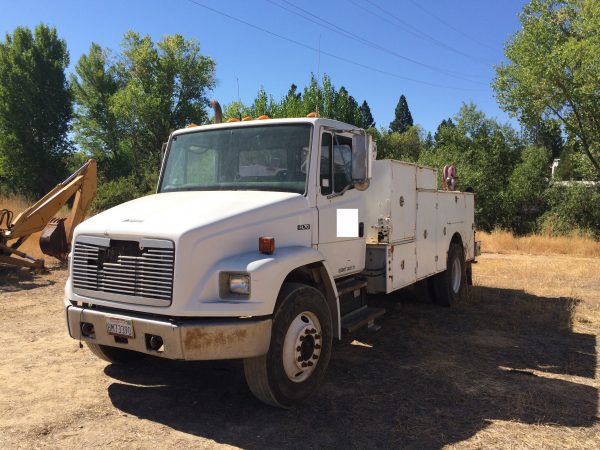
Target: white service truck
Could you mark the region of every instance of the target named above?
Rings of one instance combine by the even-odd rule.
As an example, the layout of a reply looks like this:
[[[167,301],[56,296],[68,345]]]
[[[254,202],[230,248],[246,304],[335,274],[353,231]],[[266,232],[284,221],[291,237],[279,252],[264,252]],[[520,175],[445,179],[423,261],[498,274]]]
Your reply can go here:
[[[366,131],[331,119],[313,118],[251,120],[192,127],[172,132],[166,147],[156,194],[122,204],[86,220],[75,229],[65,294],[65,308],[70,337],[85,342],[95,355],[113,363],[125,363],[147,354],[175,360],[243,359],[247,384],[260,401],[286,408],[310,396],[322,382],[331,356],[333,340],[362,326],[371,326],[385,310],[367,306],[368,294],[389,293],[428,278],[437,303],[448,306],[463,296],[476,253],[473,193],[438,190],[436,169],[388,160],[375,160],[376,148]]]

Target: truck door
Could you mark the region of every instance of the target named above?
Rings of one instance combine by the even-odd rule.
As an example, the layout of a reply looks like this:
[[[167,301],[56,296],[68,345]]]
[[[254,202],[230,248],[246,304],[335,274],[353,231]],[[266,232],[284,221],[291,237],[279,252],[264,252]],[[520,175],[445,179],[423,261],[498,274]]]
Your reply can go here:
[[[316,201],[318,213],[318,249],[325,257],[334,277],[339,277],[362,271],[364,266],[365,254],[365,203],[366,193],[350,187],[351,182],[352,152],[352,140],[350,135],[337,134],[329,131],[322,131],[320,138],[319,187]]]

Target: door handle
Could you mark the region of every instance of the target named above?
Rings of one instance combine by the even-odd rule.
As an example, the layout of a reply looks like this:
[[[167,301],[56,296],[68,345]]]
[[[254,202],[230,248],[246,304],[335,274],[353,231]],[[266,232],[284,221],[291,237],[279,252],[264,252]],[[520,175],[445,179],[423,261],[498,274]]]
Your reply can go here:
[[[364,222],[359,222],[359,225],[358,234],[360,238],[364,237]]]

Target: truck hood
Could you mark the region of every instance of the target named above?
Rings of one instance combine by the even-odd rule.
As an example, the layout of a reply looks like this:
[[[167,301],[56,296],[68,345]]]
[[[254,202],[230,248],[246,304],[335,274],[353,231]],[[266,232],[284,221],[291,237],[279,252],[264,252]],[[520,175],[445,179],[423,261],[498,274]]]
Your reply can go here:
[[[222,223],[229,218],[242,216],[249,211],[253,211],[252,217],[256,220],[257,210],[264,208],[264,214],[258,213],[261,220],[268,219],[269,215],[279,216],[285,211],[289,213],[306,207],[306,198],[296,193],[256,191],[192,191],[188,192],[174,192],[151,195],[122,204],[103,212],[85,221],[77,227],[76,234],[103,234],[112,238],[134,235],[161,238],[174,239],[189,231],[217,223]],[[272,206],[280,204],[281,208]]]

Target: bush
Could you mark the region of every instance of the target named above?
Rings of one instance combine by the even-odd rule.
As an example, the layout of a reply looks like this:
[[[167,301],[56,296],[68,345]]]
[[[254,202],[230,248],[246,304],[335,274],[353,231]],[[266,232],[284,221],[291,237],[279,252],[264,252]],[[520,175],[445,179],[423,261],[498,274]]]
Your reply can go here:
[[[135,183],[132,176],[127,177],[123,177],[101,183],[98,187],[97,193],[92,205],[92,210],[94,214],[136,198],[144,194],[135,187]]]
[[[540,230],[546,233],[561,235],[568,235],[576,229],[589,233],[597,239],[600,239],[600,188],[596,186],[591,186],[573,182],[569,184],[554,184],[547,189],[544,196],[549,206],[549,210],[540,219]]]

